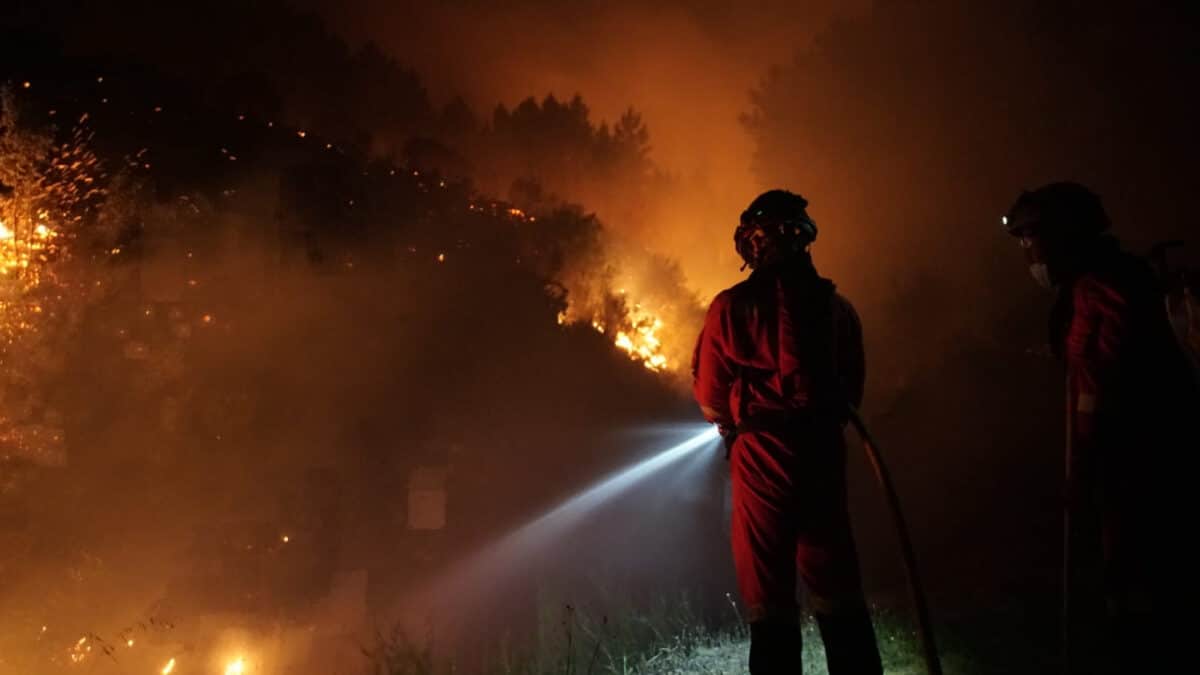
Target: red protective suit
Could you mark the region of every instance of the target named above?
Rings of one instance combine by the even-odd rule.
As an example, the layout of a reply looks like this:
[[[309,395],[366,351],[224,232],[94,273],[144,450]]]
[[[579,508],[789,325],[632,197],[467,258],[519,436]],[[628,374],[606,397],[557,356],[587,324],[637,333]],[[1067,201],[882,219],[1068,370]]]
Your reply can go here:
[[[1104,567],[1104,597],[1115,622],[1124,662],[1119,672],[1161,672],[1147,665],[1166,643],[1163,618],[1174,611],[1179,587],[1192,572],[1190,546],[1179,543],[1179,533],[1195,526],[1189,513],[1192,457],[1197,447],[1193,429],[1200,409],[1190,369],[1171,329],[1163,302],[1163,295],[1149,267],[1139,259],[1118,250],[1112,240],[1102,240],[1080,260],[1079,272],[1062,287],[1052,322],[1052,344],[1066,363],[1068,390],[1067,411],[1072,452],[1067,491],[1076,525],[1076,560],[1101,559]]]
[[[749,279],[719,294],[713,301],[697,345],[693,364],[695,397],[708,421],[740,430],[731,451],[733,502],[732,545],[740,591],[750,621],[796,615],[797,568],[817,615],[833,615],[846,608],[865,617],[859,570],[846,504],[844,426],[846,401],[859,404],[864,387],[864,363],[860,321],[850,304],[835,292],[832,282],[818,277],[810,264],[786,263],[755,271]]]

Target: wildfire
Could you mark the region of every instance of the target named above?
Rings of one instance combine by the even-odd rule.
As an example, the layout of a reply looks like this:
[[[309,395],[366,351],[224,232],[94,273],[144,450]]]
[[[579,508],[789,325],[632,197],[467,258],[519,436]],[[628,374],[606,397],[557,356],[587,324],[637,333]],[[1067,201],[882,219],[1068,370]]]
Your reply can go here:
[[[92,646],[90,645],[88,636],[83,636],[72,646],[68,652],[69,657],[71,662],[77,664],[83,662],[92,651]]]
[[[617,331],[615,345],[630,355],[630,357],[643,363],[644,367],[657,372],[668,368],[668,359],[662,352],[663,343],[659,336],[659,331],[664,327],[661,319],[636,305],[630,315],[633,327],[631,332]]]
[[[11,228],[4,222],[0,220],[0,274],[7,276],[17,276],[32,268],[32,274],[37,275],[38,263],[44,262],[57,251],[56,232],[44,224],[40,223],[30,231],[24,232]],[[26,280],[36,285],[37,276]]]
[[[611,328],[602,317],[591,318],[589,324],[593,330],[603,335],[614,335],[613,344],[628,355],[632,360],[642,363],[647,369],[657,372],[673,370],[675,366],[664,352],[662,333],[665,324],[659,316],[639,305],[636,304],[617,320],[608,320],[613,324]],[[573,314],[572,308],[558,312],[557,323],[562,326],[587,320]]]

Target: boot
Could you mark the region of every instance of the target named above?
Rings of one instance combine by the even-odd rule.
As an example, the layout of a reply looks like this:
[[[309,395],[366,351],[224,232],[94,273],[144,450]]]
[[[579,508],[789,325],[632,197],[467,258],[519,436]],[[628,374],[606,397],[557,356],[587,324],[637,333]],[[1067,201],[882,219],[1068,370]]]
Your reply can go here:
[[[749,658],[749,667],[750,675],[802,675],[802,637],[798,623],[793,620],[765,619],[750,623],[751,642]]]
[[[864,608],[831,614],[817,614],[816,619],[825,648],[828,671],[829,675],[882,675],[883,670],[872,623],[868,611]]]

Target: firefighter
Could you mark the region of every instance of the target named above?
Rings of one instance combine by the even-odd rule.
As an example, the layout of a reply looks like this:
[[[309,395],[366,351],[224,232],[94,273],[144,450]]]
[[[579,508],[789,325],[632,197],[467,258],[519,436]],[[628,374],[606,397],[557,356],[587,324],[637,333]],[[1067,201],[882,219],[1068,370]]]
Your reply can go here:
[[[1165,312],[1163,291],[1148,262],[1123,251],[1109,231],[1110,221],[1098,197],[1082,185],[1062,181],[1020,195],[1003,221],[1009,233],[1018,239],[1035,282],[1057,293],[1050,324],[1051,350],[1065,363],[1067,423],[1065,599],[1078,596],[1070,605],[1094,608],[1111,636],[1103,642],[1117,651],[1104,659],[1118,673],[1166,673],[1179,667],[1170,651],[1182,645],[1171,637],[1171,624],[1165,618],[1175,610],[1188,547],[1178,536],[1195,526],[1183,520],[1184,466],[1198,446],[1184,427],[1200,411],[1195,383]],[[1100,592],[1080,594],[1075,572],[1100,567]],[[1065,626],[1068,647],[1080,624],[1078,615]],[[1075,665],[1078,669],[1084,650],[1076,648]]]
[[[730,457],[733,507],[731,540],[738,584],[751,634],[749,668],[752,675],[801,672],[801,638],[797,600],[797,571],[824,642],[830,675],[866,675],[883,673],[872,624],[865,601],[846,500],[844,431],[847,403],[860,404],[865,378],[861,326],[852,305],[835,292],[834,283],[817,275],[808,249],[818,233],[803,197],[784,190],[772,190],[756,198],[742,215],[734,239],[738,253],[753,271],[748,279],[717,295],[708,311],[693,359],[694,393],[705,417],[721,430]]]

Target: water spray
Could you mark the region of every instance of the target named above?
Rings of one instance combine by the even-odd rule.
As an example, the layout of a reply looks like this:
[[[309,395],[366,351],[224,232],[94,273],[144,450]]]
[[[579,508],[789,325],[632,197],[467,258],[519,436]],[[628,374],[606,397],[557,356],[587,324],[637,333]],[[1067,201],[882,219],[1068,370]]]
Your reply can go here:
[[[880,487],[885,495],[897,534],[910,593],[917,621],[918,634],[926,670],[929,675],[942,675],[942,669],[926,599],[918,572],[909,530],[895,488],[877,445],[857,410],[852,406],[848,406],[850,422],[862,441]]]
[[[536,555],[540,547],[561,537],[591,513],[668,469],[684,469],[681,465],[684,459],[703,457],[703,451],[715,449],[720,441],[718,431],[710,425],[686,425],[679,430],[684,439],[601,479],[501,538],[453,568],[427,589],[435,602],[441,596],[452,597],[455,590],[460,590],[474,582],[484,589],[495,587],[495,575],[522,568],[520,563]],[[446,606],[441,600],[437,605]]]
[[[495,544],[493,549],[519,548],[535,539],[546,538],[569,528],[589,513],[651,477],[705,448],[715,446],[719,438],[716,428],[705,425],[704,429],[681,442],[604,478],[528,523]]]

